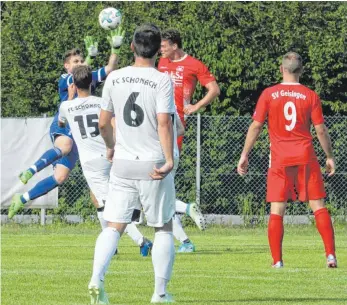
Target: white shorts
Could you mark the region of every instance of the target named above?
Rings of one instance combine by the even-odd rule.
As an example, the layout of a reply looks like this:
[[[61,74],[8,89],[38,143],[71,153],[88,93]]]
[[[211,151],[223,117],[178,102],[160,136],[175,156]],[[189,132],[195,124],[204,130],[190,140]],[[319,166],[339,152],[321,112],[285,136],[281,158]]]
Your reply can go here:
[[[172,219],[175,213],[175,193],[174,180],[171,173],[162,180],[133,180],[120,178],[116,176],[111,171],[108,195],[104,212],[104,219],[109,222],[126,223],[130,223],[131,221],[134,209],[141,209],[141,204],[147,220],[147,225],[153,227],[161,227]]]
[[[90,189],[95,196],[98,202],[100,207],[104,206],[107,198],[108,190],[109,186],[108,185],[111,167],[112,167],[112,163],[107,160],[108,159],[102,158],[97,158],[99,159],[94,159],[87,162],[82,165],[83,173]]]

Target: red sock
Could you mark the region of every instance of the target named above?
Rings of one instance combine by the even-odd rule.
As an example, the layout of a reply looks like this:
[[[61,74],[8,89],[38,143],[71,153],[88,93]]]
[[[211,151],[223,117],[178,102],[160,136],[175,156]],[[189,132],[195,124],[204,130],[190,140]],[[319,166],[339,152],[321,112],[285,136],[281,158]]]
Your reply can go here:
[[[324,244],[326,255],[327,257],[330,253],[331,254],[335,256],[335,247],[334,232],[330,215],[327,209],[328,208],[322,208],[313,213],[315,217],[316,222],[316,226],[322,238]]]
[[[272,256],[274,264],[278,262],[278,261],[282,261],[282,244],[284,232],[283,219],[283,217],[279,215],[275,214],[270,214],[270,216],[268,226],[268,239]]]

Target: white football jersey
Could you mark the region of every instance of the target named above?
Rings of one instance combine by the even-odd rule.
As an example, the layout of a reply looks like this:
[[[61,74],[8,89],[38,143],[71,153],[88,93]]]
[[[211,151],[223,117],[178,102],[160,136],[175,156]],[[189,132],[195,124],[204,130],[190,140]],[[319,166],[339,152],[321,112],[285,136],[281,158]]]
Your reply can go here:
[[[105,103],[103,109],[114,113],[116,121],[116,141],[114,159],[129,160],[130,162],[123,162],[124,166],[135,167],[144,169],[147,164],[165,162],[165,158],[161,146],[158,133],[157,113],[167,113],[171,114],[174,121],[175,108],[172,83],[170,77],[154,68],[150,67],[137,67],[129,66],[110,73],[106,80],[103,91],[103,96]],[[134,176],[130,172],[129,176],[134,177]]]
[[[106,155],[106,147],[99,131],[99,116],[101,108],[104,103],[103,99],[95,96],[90,96],[85,98],[76,98],[73,100],[62,103],[60,107],[59,116],[59,121],[69,124],[73,137],[78,149],[80,160],[82,165],[86,162]]]

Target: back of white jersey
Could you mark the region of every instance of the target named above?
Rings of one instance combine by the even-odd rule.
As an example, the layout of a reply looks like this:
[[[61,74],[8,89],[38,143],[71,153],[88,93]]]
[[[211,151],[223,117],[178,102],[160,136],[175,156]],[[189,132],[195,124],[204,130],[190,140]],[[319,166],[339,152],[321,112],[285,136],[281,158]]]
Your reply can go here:
[[[108,76],[103,91],[103,98],[109,102],[104,109],[115,113],[116,123],[116,134],[115,159],[119,159],[133,161],[143,161],[160,162],[165,161],[158,134],[158,130],[157,113],[166,113],[175,114],[175,108],[171,80],[169,76],[156,70],[155,68],[145,67],[134,67],[130,66],[128,67],[114,71]]]
[[[78,98],[61,104],[59,115],[59,120],[63,122],[68,122],[75,142],[79,152],[80,160],[82,165],[88,161],[98,158],[106,155],[106,146],[100,134],[98,125],[99,121],[99,116],[102,105],[105,103],[102,98],[92,96],[84,98]]]

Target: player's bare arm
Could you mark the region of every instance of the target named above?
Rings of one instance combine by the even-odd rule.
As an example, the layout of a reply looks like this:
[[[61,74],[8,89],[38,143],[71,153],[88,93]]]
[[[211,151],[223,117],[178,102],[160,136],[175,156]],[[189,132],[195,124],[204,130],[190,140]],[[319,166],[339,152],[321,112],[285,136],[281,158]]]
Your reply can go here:
[[[331,141],[328,131],[327,127],[323,124],[318,124],[320,125],[315,125],[315,128],[319,142],[326,155],[327,160],[326,161],[326,170],[329,174],[328,175],[329,177],[335,174],[335,164]]]
[[[105,142],[107,149],[107,159],[111,162],[113,157],[114,151],[114,147],[115,143],[113,133],[113,129],[111,121],[112,121],[113,113],[108,111],[102,110],[101,110],[100,114],[99,123],[99,127],[100,133]]]
[[[262,130],[263,125],[264,124],[256,121],[253,121],[248,130],[244,146],[238,165],[237,169],[238,173],[242,176],[246,174],[248,169],[248,156],[255,143],[259,136]]]
[[[183,136],[185,132],[185,128],[178,114],[176,112],[175,116],[176,122],[177,136]]]
[[[173,132],[173,126],[171,116],[171,114],[167,113],[157,113],[158,125],[158,133],[160,142],[162,147],[166,162],[160,169],[154,168],[152,173],[149,175],[155,180],[159,180],[164,179],[166,175],[170,173],[174,165],[173,156],[173,141],[174,137]]]
[[[189,115],[195,113],[200,109],[210,104],[214,99],[220,95],[220,89],[216,81],[213,81],[205,85],[205,87],[207,90],[207,94],[197,103],[193,105],[191,104],[187,105],[184,109],[184,114]]]

